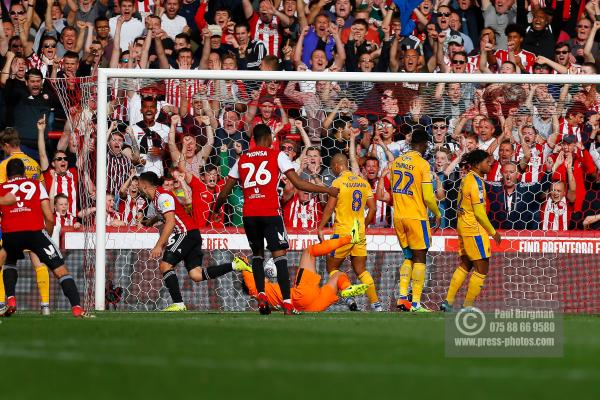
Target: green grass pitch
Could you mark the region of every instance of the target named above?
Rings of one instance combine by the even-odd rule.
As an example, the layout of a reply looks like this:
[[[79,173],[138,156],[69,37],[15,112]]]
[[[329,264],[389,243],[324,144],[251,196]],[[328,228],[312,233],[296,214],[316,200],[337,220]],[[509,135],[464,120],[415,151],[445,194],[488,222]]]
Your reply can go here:
[[[428,399],[437,394],[442,399],[508,399],[599,398],[600,366],[600,316],[565,315],[564,329],[565,341],[563,358],[531,359],[474,358],[452,359],[444,357],[444,322],[442,314],[412,315],[393,313],[340,313],[308,314],[284,318],[280,313],[265,317],[252,313],[98,313],[96,319],[76,320],[65,313],[56,313],[49,317],[20,312],[13,317],[0,320],[0,355],[2,374],[1,399],[207,399],[300,399],[304,400],[361,398],[366,399]]]

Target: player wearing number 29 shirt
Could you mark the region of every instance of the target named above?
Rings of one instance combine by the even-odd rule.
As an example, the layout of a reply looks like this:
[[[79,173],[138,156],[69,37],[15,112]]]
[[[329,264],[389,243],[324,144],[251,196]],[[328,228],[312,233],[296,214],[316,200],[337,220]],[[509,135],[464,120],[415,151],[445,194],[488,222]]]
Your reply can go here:
[[[235,258],[232,263],[227,263],[203,268],[202,238],[195,219],[185,211],[184,207],[175,198],[174,194],[160,186],[162,180],[153,172],[143,172],[139,178],[139,187],[141,192],[153,202],[155,207],[162,215],[164,219],[164,226],[157,242],[150,254],[152,258],[163,257],[158,267],[163,275],[163,281],[169,292],[173,303],[163,311],[185,311],[186,307],[183,301],[177,275],[174,269],[179,262],[183,261],[189,276],[195,282],[212,279],[232,271],[235,265],[236,270],[250,269],[241,259]],[[193,196],[200,196],[195,191],[195,185],[191,184]]]
[[[87,316],[80,304],[80,297],[74,280],[69,273],[59,249],[51,239],[51,235],[54,227],[54,216],[51,210],[48,195],[43,184],[36,180],[25,178],[25,165],[21,159],[11,159],[6,166],[8,180],[0,185],[0,198],[10,193],[16,197],[16,203],[9,205],[0,204],[0,211],[2,215],[3,246],[6,251],[6,264],[3,271],[4,284],[7,297],[7,309],[3,310],[5,315],[10,315],[16,311],[16,305],[15,290],[18,277],[16,266],[17,259],[22,255],[24,250],[28,250],[37,255],[42,262],[48,266],[59,281],[65,295],[71,304],[73,315],[77,317]]]
[[[266,124],[257,124],[253,131],[253,137],[256,144],[240,157],[230,171],[227,182],[218,197],[213,208],[213,213],[217,213],[238,181],[242,186],[244,198],[243,219],[244,227],[253,256],[252,261],[252,269],[257,290],[258,307],[261,314],[269,314],[270,310],[265,292],[264,273],[264,243],[266,239],[268,249],[271,253],[277,269],[277,279],[282,292],[284,313],[287,315],[295,313],[290,298],[290,285],[286,254],[288,247],[287,237],[282,216],[277,189],[282,174],[284,174],[295,187],[308,192],[325,193],[335,197],[339,189],[315,185],[299,178],[292,163],[286,154],[272,147],[272,131]]]

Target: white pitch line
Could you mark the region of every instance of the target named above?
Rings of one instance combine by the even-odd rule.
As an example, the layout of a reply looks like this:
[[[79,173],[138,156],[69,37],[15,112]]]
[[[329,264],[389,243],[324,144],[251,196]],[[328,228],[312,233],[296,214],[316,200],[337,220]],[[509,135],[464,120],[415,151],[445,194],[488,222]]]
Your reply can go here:
[[[160,368],[165,367],[191,367],[212,370],[244,370],[250,372],[261,370],[277,372],[327,374],[341,374],[356,373],[379,376],[383,375],[398,376],[414,375],[419,377],[428,376],[432,378],[443,376],[448,376],[453,373],[464,378],[481,378],[497,380],[516,379],[517,372],[519,379],[533,381],[564,380],[576,382],[587,381],[598,381],[600,376],[597,372],[581,369],[561,369],[537,368],[533,371],[523,370],[517,370],[513,367],[484,366],[480,363],[473,367],[450,369],[432,365],[428,366],[420,365],[417,370],[410,365],[395,364],[349,363],[331,361],[305,362],[292,361],[277,359],[261,358],[254,360],[241,359],[229,361],[218,359],[181,357],[141,356],[87,354],[71,351],[61,351],[53,352],[15,348],[2,345],[0,349],[0,356],[8,358],[15,358],[39,360],[48,360],[54,362],[78,362],[86,364],[119,365]]]

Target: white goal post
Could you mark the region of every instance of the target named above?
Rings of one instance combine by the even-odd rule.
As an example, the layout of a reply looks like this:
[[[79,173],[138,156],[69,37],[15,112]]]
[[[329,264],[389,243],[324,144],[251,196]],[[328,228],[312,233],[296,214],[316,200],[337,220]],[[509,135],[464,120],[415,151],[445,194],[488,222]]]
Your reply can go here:
[[[504,74],[462,74],[390,73],[318,72],[279,71],[275,72],[249,71],[169,70],[100,68],[98,72],[97,89],[97,119],[96,204],[103,205],[106,201],[107,177],[107,154],[108,108],[109,80],[113,78],[144,79],[158,80],[163,79],[194,79],[212,80],[297,81],[378,82],[438,83],[496,83],[519,84],[600,84],[600,77],[596,75],[541,75],[519,74],[510,75]],[[95,261],[95,278],[94,287],[95,309],[105,310],[106,262],[106,208],[99,205],[96,210]]]

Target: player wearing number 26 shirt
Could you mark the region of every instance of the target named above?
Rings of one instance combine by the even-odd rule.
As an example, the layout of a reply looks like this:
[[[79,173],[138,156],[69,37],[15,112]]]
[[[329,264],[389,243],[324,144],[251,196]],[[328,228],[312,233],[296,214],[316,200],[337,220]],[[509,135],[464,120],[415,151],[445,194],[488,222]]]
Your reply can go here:
[[[253,130],[253,139],[256,144],[240,157],[229,173],[228,180],[219,195],[213,208],[213,214],[217,213],[238,181],[242,187],[244,197],[243,218],[244,228],[253,254],[252,266],[257,292],[258,307],[261,314],[270,314],[268,299],[265,293],[264,270],[264,244],[265,240],[277,268],[277,276],[283,299],[283,310],[286,315],[295,313],[290,297],[290,286],[286,255],[288,244],[281,211],[277,189],[281,175],[284,174],[295,187],[308,192],[326,193],[336,197],[338,190],[312,184],[299,178],[291,161],[286,154],[277,149],[272,148],[272,133],[270,127],[264,124],[257,124]]]
[[[419,304],[425,280],[426,268],[426,254],[431,244],[431,234],[428,215],[428,207],[434,214],[438,226],[441,215],[434,195],[431,177],[431,171],[429,163],[422,157],[427,148],[428,142],[428,134],[423,130],[415,130],[412,135],[411,142],[412,150],[395,159],[390,166],[390,179],[394,210],[394,225],[399,242],[404,252],[404,261],[400,269],[400,296],[397,306],[401,311],[428,312]],[[412,280],[413,298],[412,304],[408,300],[408,287]]]
[[[333,227],[333,239],[346,235],[357,225],[359,232],[360,241],[355,244],[349,244],[334,251],[327,259],[327,269],[330,274],[336,273],[347,256],[351,256],[351,264],[357,276],[363,284],[368,285],[367,294],[372,308],[377,311],[383,311],[378,298],[374,282],[370,273],[366,269],[366,263],[367,255],[365,229],[374,219],[376,209],[376,205],[370,184],[365,179],[348,170],[348,160],[346,156],[340,153],[335,155],[332,159],[330,168],[336,177],[331,186],[340,190],[337,198],[329,198],[324,211],[322,220],[319,225],[319,239],[323,241],[322,231],[335,210],[335,219]],[[350,310],[357,310],[357,305],[353,298],[347,298],[346,302]],[[368,213],[366,218],[364,212],[366,206]]]
[[[6,251],[6,264],[3,270],[4,285],[7,297],[6,309],[0,311],[3,315],[10,315],[16,311],[16,304],[15,291],[18,276],[16,266],[17,259],[21,257],[24,250],[29,250],[51,269],[61,286],[65,295],[71,304],[73,315],[77,317],[87,316],[80,304],[80,297],[74,280],[69,273],[59,249],[51,239],[51,235],[54,227],[54,216],[51,210],[48,195],[43,184],[36,180],[29,179],[25,177],[26,170],[23,161],[15,158],[10,160],[6,165],[6,169],[8,180],[0,185],[0,198],[10,193],[16,197],[16,203],[9,205],[0,204],[0,211],[2,215],[3,246]]]

